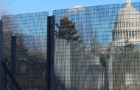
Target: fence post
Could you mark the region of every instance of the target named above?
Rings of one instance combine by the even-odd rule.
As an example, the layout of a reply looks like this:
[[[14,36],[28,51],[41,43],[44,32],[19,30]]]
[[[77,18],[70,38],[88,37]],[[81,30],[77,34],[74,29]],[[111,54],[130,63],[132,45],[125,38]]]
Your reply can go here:
[[[47,81],[46,85],[48,90],[54,90],[54,40],[55,42],[54,37],[55,25],[55,21],[54,16],[48,16],[47,21],[47,69],[46,73]]]
[[[3,89],[6,90],[7,90],[7,74],[6,70],[3,70],[4,73],[3,74],[4,79],[3,84]],[[4,59],[3,62],[6,66],[7,64],[7,59]]]
[[[2,20],[0,20],[0,90],[2,90],[2,33],[3,29]]]
[[[11,73],[15,79],[16,71],[16,36],[12,36],[11,39],[11,60],[10,65]],[[9,90],[15,90],[15,84],[11,81],[10,87],[11,89]]]

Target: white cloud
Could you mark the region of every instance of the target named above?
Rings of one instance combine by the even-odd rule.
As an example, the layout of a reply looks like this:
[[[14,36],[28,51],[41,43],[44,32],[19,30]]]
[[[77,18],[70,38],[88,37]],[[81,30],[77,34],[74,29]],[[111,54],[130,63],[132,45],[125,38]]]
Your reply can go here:
[[[85,12],[86,10],[87,9],[81,6],[76,6],[72,8],[67,11],[67,15],[77,14],[78,13]]]

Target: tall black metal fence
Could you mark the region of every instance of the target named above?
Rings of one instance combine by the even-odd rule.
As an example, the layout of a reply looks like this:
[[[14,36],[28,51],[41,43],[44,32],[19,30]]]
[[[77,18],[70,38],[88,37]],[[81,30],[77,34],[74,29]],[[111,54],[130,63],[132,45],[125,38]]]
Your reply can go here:
[[[53,15],[48,17],[48,12],[35,13],[31,14],[11,15],[2,17],[2,39],[2,51],[0,54],[0,60],[7,66],[7,70],[10,70],[11,77],[7,72],[5,72],[4,68],[0,69],[2,77],[0,80],[0,89],[5,90],[11,88],[17,88],[18,86],[23,90],[139,90],[140,88],[140,12],[140,3],[128,3],[124,4],[103,5],[90,7],[79,7],[75,8],[58,10],[54,10]],[[16,36],[16,53],[15,58],[16,62],[11,62],[13,54],[9,52],[14,51],[11,47],[11,36]],[[15,64],[15,70],[13,69]],[[16,81],[13,83],[14,79]],[[11,64],[14,63],[14,65]],[[10,78],[13,77],[13,79]]]

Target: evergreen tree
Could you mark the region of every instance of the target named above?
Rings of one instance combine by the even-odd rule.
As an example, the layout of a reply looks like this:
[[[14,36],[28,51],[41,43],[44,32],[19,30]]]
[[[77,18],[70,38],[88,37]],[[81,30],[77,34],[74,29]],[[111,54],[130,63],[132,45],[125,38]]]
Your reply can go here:
[[[56,25],[58,29],[56,32],[56,34],[57,38],[69,40],[67,41],[78,40],[79,40],[80,36],[78,33],[78,29],[76,27],[76,23],[74,22],[71,21],[73,20],[69,20],[68,17],[64,17],[60,19],[60,23],[56,23]]]

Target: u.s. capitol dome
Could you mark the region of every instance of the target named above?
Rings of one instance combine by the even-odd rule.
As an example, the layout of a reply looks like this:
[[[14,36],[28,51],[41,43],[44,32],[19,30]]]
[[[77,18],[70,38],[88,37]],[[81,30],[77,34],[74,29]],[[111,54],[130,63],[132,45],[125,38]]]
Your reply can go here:
[[[126,0],[126,4],[125,5],[119,12],[117,18],[115,22],[115,29],[113,31],[113,44],[118,46],[122,46],[126,44],[125,43],[127,40],[129,43],[136,44],[140,44],[140,14],[138,10],[132,6],[130,0]]]

